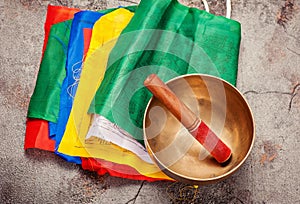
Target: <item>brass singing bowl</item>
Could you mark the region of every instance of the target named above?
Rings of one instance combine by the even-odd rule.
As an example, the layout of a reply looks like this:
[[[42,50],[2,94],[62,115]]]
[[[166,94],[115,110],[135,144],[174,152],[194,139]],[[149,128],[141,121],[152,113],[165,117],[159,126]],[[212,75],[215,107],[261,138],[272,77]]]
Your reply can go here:
[[[158,99],[152,97],[147,107],[144,117],[144,139],[146,147],[152,159],[165,174],[174,179],[185,183],[196,184],[206,184],[218,182],[226,178],[236,172],[245,161],[251,150],[254,142],[255,134],[255,126],[253,116],[249,106],[242,94],[234,87],[224,80],[212,76],[196,74],[180,76],[166,83],[172,91],[196,114],[207,124],[232,151],[232,158],[225,164],[219,164],[202,146],[199,142],[195,140],[187,130],[182,125],[167,109]]]

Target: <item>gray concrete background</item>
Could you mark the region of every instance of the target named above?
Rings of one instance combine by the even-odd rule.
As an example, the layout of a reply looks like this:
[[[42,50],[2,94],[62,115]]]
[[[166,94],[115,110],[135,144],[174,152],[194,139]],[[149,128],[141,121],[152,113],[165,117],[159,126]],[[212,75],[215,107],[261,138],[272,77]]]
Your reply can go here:
[[[185,191],[182,197],[188,201],[174,200],[180,203],[300,203],[299,189],[300,164],[299,159],[300,151],[300,1],[286,0],[270,0],[260,1],[232,0],[232,18],[242,23],[242,38],[237,86],[245,95],[253,111],[256,123],[256,140],[254,148],[249,158],[239,171],[231,177],[220,183],[199,188],[195,195],[190,191]],[[71,1],[61,0],[54,1],[40,0],[0,0],[0,108],[0,126],[0,203],[168,203],[172,201],[166,192],[174,193],[174,197],[179,197],[184,185],[179,183],[161,182],[150,183],[97,175],[83,170],[78,166],[66,162],[51,153],[35,150],[31,150],[25,153],[23,148],[26,114],[29,98],[33,91],[41,55],[43,40],[43,24],[45,20],[47,4],[73,6],[82,8],[96,9],[133,4],[129,1],[109,1],[75,0]],[[207,0],[216,14],[224,14],[224,0]],[[184,0],[185,5],[201,6],[198,1]]]

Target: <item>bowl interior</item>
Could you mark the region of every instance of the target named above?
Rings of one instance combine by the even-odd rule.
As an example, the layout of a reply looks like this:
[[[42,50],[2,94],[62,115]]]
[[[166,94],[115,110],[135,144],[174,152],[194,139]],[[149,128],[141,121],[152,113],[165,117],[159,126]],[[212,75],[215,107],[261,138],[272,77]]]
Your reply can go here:
[[[240,93],[232,86],[226,82],[215,77],[204,75],[188,75],[176,78],[167,83],[171,90],[219,136],[232,150],[232,157],[227,165],[222,165],[212,158],[209,154],[189,133],[181,124],[166,108],[166,107],[155,98],[151,98],[146,111],[144,121],[144,134],[146,146],[151,156],[162,170],[169,176],[181,181],[191,183],[212,182],[224,178],[234,172],[244,161],[252,148],[254,137],[254,125],[252,113],[247,103]]]

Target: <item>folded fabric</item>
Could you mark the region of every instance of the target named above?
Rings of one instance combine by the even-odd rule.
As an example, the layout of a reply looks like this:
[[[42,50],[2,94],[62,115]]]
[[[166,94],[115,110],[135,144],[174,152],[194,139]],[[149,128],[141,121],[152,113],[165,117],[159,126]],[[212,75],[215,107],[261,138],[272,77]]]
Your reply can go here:
[[[77,88],[79,82],[82,69],[82,63],[85,57],[84,48],[89,46],[89,42],[84,43],[84,29],[88,29],[93,27],[95,22],[103,15],[112,11],[113,13],[113,9],[98,12],[88,11],[84,11],[76,13],[73,20],[67,54],[66,69],[66,76],[62,84],[60,95],[59,115],[57,123],[50,123],[50,130],[54,131],[56,143],[54,152],[66,160],[72,162],[79,164],[81,163],[80,157],[73,157],[59,153],[57,150],[63,136],[73,103]],[[101,32],[106,33],[105,29]],[[57,132],[55,130],[57,125]]]
[[[48,38],[51,26],[54,24],[56,24],[73,18],[74,14],[80,11],[80,9],[76,8],[71,8],[60,6],[48,5],[46,19],[44,26],[45,33],[43,49],[43,54],[46,47],[48,40]]]
[[[154,164],[150,164],[142,160],[130,151],[121,148],[115,145],[97,138],[91,138],[85,142],[85,137],[91,121],[91,115],[87,114],[87,111],[95,93],[101,82],[105,71],[108,56],[116,41],[116,39],[122,30],[128,23],[133,15],[131,12],[121,8],[104,16],[94,25],[90,47],[86,61],[84,63],[84,67],[82,71],[80,80],[72,108],[64,135],[58,149],[59,152],[70,155],[76,156],[100,158],[101,159],[119,164],[128,165],[135,168],[139,174],[158,179],[171,179],[163,174]]]
[[[41,63],[36,84],[35,89],[31,98],[29,105],[27,117],[32,118],[38,118],[43,119],[49,121],[56,122],[58,118],[59,105],[60,99],[60,95],[62,83],[66,75],[64,68],[65,66],[67,54],[67,49],[69,40],[70,32],[72,21],[68,20],[61,23],[56,24],[52,26],[50,32],[47,45],[42,62]]]
[[[156,179],[139,174],[135,169],[127,165],[124,165],[115,163],[101,159],[85,158],[81,157],[82,164],[82,168],[86,170],[95,171],[100,175],[103,175],[107,173],[111,175],[112,176],[130,179],[139,180],[145,180],[150,182],[158,180]],[[91,54],[93,49],[93,48],[99,45],[95,45],[97,40],[102,40],[101,36],[97,36],[98,32],[94,32],[94,40],[92,40],[91,45],[90,47],[89,45],[92,33],[92,29],[86,28],[85,27],[83,31],[84,41],[84,55],[88,56],[90,54],[85,54],[89,50]],[[102,30],[102,33],[106,34],[108,32],[106,32]]]
[[[39,75],[43,72],[41,78],[52,76],[52,73],[57,74],[58,72],[62,74],[59,79],[55,76],[49,78],[48,82],[52,82],[48,86],[53,86],[55,90],[49,89],[47,84],[43,83],[43,80],[37,79],[35,91],[28,110],[28,117],[32,117],[26,121],[26,131],[25,136],[24,149],[31,148],[37,148],[50,151],[54,151],[55,145],[55,141],[49,138],[57,128],[49,127],[48,122],[51,118],[55,120],[57,116],[59,104],[58,98],[59,98],[62,81],[65,75],[64,73],[58,71],[64,70],[66,59],[66,53],[60,54],[59,50],[64,50],[68,45],[69,36],[68,36],[72,21],[65,21],[73,18],[75,13],[79,11],[79,9],[67,8],[69,7],[53,6],[49,5],[48,7],[45,25],[45,34],[42,63],[41,63]],[[51,34],[51,40],[46,57],[44,57],[44,51],[48,42],[50,30],[53,24],[58,24]],[[46,101],[46,104],[39,100],[35,101],[36,99],[34,95],[39,96],[43,96],[43,101]],[[48,112],[47,107],[52,107],[53,111]],[[59,67],[53,72],[52,68],[55,68],[55,64]],[[52,66],[47,67],[50,61]],[[41,120],[40,118],[44,118],[46,120]],[[54,41],[54,45],[50,44]],[[42,106],[38,106],[41,104],[42,102]],[[37,142],[42,141],[44,142]]]
[[[102,175],[106,174],[107,173],[111,175],[112,176],[136,180],[145,180],[149,182],[157,181],[157,179],[145,176],[140,174],[133,168],[127,165],[124,165],[111,162],[100,159],[86,158],[82,158],[82,167],[83,169],[97,172],[97,174]]]
[[[142,0],[134,16],[122,33],[116,45],[110,54],[106,72],[103,80],[99,88],[91,105],[89,112],[101,115],[127,132],[143,145],[143,118],[146,106],[151,96],[150,92],[143,87],[143,82],[148,75],[155,72],[164,82],[176,76],[191,73],[200,73],[214,75],[222,78],[234,85],[236,84],[236,79],[240,40],[240,23],[221,16],[217,16],[195,8],[190,8],[180,4],[175,0]]]
[[[63,81],[66,75],[65,70],[67,55],[67,50],[69,42],[71,25],[73,20],[69,20],[53,25],[51,29],[50,38],[46,49],[41,63],[35,89],[30,101],[27,117],[32,118],[38,118],[42,119],[42,126],[48,126],[47,121],[57,122],[59,110],[61,89]],[[52,16],[52,20],[54,19],[55,21],[63,19],[59,15],[63,14],[64,16],[71,17],[71,13],[69,16],[66,11],[69,11],[67,7],[65,12],[63,10],[64,7],[56,7],[48,6],[49,13],[51,10],[52,12],[46,16]],[[56,127],[52,124],[47,131],[42,134],[40,132],[40,137],[49,138],[49,133],[51,138],[56,132]],[[32,136],[26,136],[25,144],[29,141],[34,141],[34,135]],[[46,149],[48,150],[54,151],[54,141],[48,140],[52,147]],[[52,21],[50,20],[46,19],[45,32],[47,32],[47,29]],[[54,17],[53,9],[57,9],[59,10],[58,17]],[[27,127],[27,133],[35,131]],[[33,119],[32,119],[28,121],[29,125]],[[45,37],[50,35],[45,33]],[[34,124],[35,129],[38,125]],[[35,120],[35,123],[39,122]],[[46,147],[48,142],[44,146]],[[111,11],[108,10],[104,12]],[[73,17],[73,12],[71,12]]]
[[[43,120],[39,119],[35,119],[27,118],[26,124],[26,128],[24,144],[24,150],[34,148],[53,152],[54,150],[55,145],[55,141],[49,138],[49,130],[48,121]]]
[[[135,140],[132,136],[122,129],[102,116],[95,114],[94,116],[93,114],[92,126],[90,126],[89,130],[86,137],[86,140],[93,140],[95,137],[115,144],[125,149],[130,151],[135,154],[143,160],[151,164],[153,163],[145,147]]]
[[[75,95],[81,72],[82,64],[84,56],[84,28],[92,28],[94,24],[103,14],[97,12],[89,11],[82,11],[75,14],[72,23],[69,42],[68,46],[66,62],[66,66],[65,70],[60,70],[66,73],[61,87],[60,94],[60,99],[56,100],[59,102],[59,108],[51,107],[51,110],[55,109],[60,111],[58,113],[54,113],[58,116],[57,121],[57,130],[55,132],[56,124],[52,123],[49,124],[52,130],[54,131],[56,144],[55,147],[55,153],[57,154],[66,160],[72,162],[79,164],[81,163],[80,157],[71,157],[67,155],[61,154],[56,151],[59,145],[62,137],[65,130],[65,126],[68,120],[70,111],[73,103],[73,99]],[[55,120],[50,122],[56,122]]]
[[[32,148],[36,148],[49,151],[54,151],[55,141],[50,139],[49,134],[48,121],[35,118],[28,118],[26,122],[26,128],[24,144],[24,149]],[[54,24],[73,18],[74,13],[76,13],[79,9],[57,6],[48,5],[47,12],[46,20],[44,25],[45,33],[43,49],[42,56],[43,56],[48,42],[48,38],[50,31],[51,26]]]
[[[93,124],[98,124],[93,126],[88,133],[86,139],[89,139],[93,136],[95,136],[106,141],[109,141],[134,153],[138,156],[145,161],[149,163],[153,163],[147,152],[147,150],[129,135],[124,131],[123,131],[114,124],[109,121],[103,117],[98,117],[93,120]],[[102,27],[113,26],[112,30],[117,34],[121,33],[124,27],[119,27],[112,24],[118,23],[122,24],[124,22],[128,23],[131,19],[133,15],[123,9],[119,9],[113,13],[115,14],[105,18],[109,21],[105,26],[104,21],[100,21],[95,24],[94,27],[95,32],[93,34],[93,39],[91,42],[88,54],[88,56],[95,52],[99,46],[105,44],[105,40],[108,39],[113,38],[113,35],[109,32],[96,32],[99,30],[104,28]],[[82,119],[82,121],[86,121],[87,125],[91,123],[89,119]],[[128,14],[127,16],[122,13]],[[82,131],[86,133],[86,130]]]
[[[68,21],[54,27],[50,35],[50,40],[48,49],[46,57],[48,62],[59,63],[57,67],[61,67],[63,71],[64,64],[67,58],[66,59],[65,50],[63,55],[61,51],[65,49],[68,45],[69,39],[68,39],[72,22]],[[95,171],[99,174],[109,173],[110,175],[125,178],[140,180],[155,181],[155,179],[141,175],[132,168],[126,165],[116,164],[108,161],[82,158],[82,165],[83,169]],[[46,137],[38,137],[33,140],[25,142],[25,144],[32,142],[31,148],[36,148],[36,146],[45,146],[45,143],[50,143],[45,141],[45,139],[48,138],[48,121],[41,120],[35,119],[28,119],[32,124],[31,128],[27,128],[27,131],[31,130],[34,131],[42,131],[47,134],[41,134]],[[86,53],[89,47],[89,41],[92,29],[83,28],[84,41],[83,44],[83,53]],[[73,27],[78,30],[75,31],[73,30],[71,31],[74,36],[76,32],[77,33],[76,37],[78,37],[78,33],[80,32],[81,38],[72,41],[76,43],[75,46],[79,46],[82,45],[82,34],[77,25],[77,27],[74,25]],[[81,47],[78,48],[74,48],[73,51],[77,50],[75,54],[82,58],[83,54],[79,52],[82,51]],[[50,126],[50,132],[55,135],[55,125],[52,124],[52,131]],[[54,144],[47,150],[54,151]],[[39,121],[43,121],[42,125],[36,126],[37,121],[39,125]],[[48,26],[51,21],[47,18],[46,23]],[[81,17],[79,21],[85,20],[90,21],[90,19],[84,19]],[[79,19],[76,15],[74,21],[78,21]],[[49,8],[53,10],[55,7],[49,6]],[[49,77],[53,72],[50,69]],[[78,14],[78,16],[82,16],[82,12]],[[33,137],[26,137],[25,140],[31,138]],[[131,10],[134,10],[134,7],[130,7]],[[52,16],[51,15],[52,19],[58,19]],[[48,57],[49,53],[54,54],[49,56]],[[60,42],[58,46],[57,47],[57,42]],[[61,11],[62,7],[58,7]],[[65,33],[60,31],[68,31]],[[110,167],[107,170],[106,167]],[[47,30],[46,27],[45,25],[45,30]],[[71,56],[74,58],[74,55]],[[41,149],[45,149],[44,147]],[[46,65],[43,66],[47,67]]]

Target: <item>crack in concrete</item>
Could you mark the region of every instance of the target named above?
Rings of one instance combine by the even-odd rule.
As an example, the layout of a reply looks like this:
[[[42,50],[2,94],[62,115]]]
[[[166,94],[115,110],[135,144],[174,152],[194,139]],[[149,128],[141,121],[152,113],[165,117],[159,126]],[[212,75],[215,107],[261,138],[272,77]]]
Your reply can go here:
[[[232,202],[234,199],[238,200],[241,204],[245,204],[244,203],[241,199],[237,197],[233,197],[231,200]]]
[[[292,94],[297,94],[294,92],[296,92],[299,87],[300,89],[300,83],[297,83],[293,88]]]
[[[287,51],[288,50],[293,53],[299,56],[300,56],[300,53],[297,52],[287,47]]]
[[[126,204],[130,204],[128,203],[133,202],[133,204],[135,204],[137,197],[138,197],[141,190],[145,182],[146,181],[143,181],[140,186],[138,190],[138,191],[134,197],[125,203]]]
[[[293,87],[292,92],[288,92],[274,91],[269,91],[259,92],[252,90],[246,91],[242,94],[244,95],[251,94],[249,93],[256,94],[280,94],[287,95],[291,96],[288,106],[288,111],[290,112],[292,108],[292,105],[294,97],[298,94],[296,93],[298,88],[300,88],[300,83],[298,83]]]
[[[138,4],[138,2],[136,2],[128,0],[121,0],[121,1],[129,3]]]
[[[64,5],[61,0],[57,0],[57,1],[60,5]]]
[[[287,92],[273,91],[269,91],[259,92],[252,90],[250,90],[245,92],[244,91],[243,95],[246,95],[250,93],[257,94],[280,94],[287,95],[291,95],[292,93]]]
[[[296,92],[299,87],[300,89],[300,83],[296,84],[293,88],[292,95],[291,93],[291,98],[289,104],[289,109],[288,110],[290,111],[292,107],[292,103],[294,98],[297,94]]]
[[[289,103],[288,110],[289,111],[290,111],[292,107],[292,103],[294,98],[297,94],[293,94],[295,95],[292,95]]]

